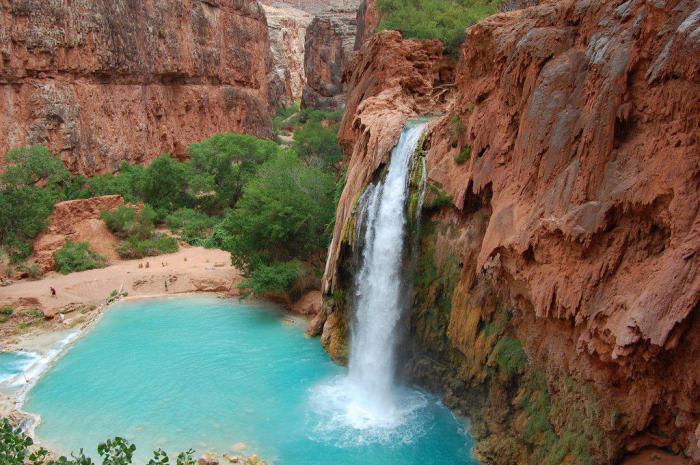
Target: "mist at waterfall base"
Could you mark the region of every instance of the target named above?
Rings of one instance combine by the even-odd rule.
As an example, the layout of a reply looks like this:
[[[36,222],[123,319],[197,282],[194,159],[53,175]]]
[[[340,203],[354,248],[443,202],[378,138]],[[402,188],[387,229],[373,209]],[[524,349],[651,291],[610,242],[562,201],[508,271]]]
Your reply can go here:
[[[315,388],[316,409],[325,415],[327,421],[320,430],[330,437],[340,437],[349,442],[376,444],[408,443],[427,432],[421,430],[427,425],[421,419],[429,402],[435,401],[423,392],[395,382],[395,359],[399,332],[398,325],[404,311],[402,298],[409,288],[403,280],[404,246],[406,239],[406,209],[412,163],[422,162],[413,158],[426,123],[416,122],[407,125],[391,155],[387,172],[383,180],[369,186],[357,202],[357,233],[361,251],[360,270],[355,280],[354,311],[348,373]]]
[[[347,430],[331,430],[326,412],[318,410],[315,387],[345,374],[347,370],[334,364],[323,351],[317,339],[305,338],[303,321],[291,326],[283,314],[268,308],[221,299],[198,296],[118,303],[52,367],[29,393],[23,409],[42,416],[36,432],[40,443],[62,453],[83,448],[95,458],[96,444],[119,434],[136,444],[138,464],[145,464],[152,450],[162,448],[172,454],[193,447],[198,456],[205,452],[234,455],[257,454],[272,465],[445,465],[474,463],[470,457],[471,440],[464,432],[464,426],[433,396],[416,392],[422,406],[411,413],[411,421],[402,426],[404,433],[395,443],[366,441]],[[245,443],[245,450],[231,450],[238,443]]]

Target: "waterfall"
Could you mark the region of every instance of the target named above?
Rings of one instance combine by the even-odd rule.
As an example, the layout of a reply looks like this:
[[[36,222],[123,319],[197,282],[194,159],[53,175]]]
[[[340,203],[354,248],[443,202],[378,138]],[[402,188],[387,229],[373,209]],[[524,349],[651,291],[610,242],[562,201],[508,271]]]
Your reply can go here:
[[[377,407],[392,408],[395,364],[396,336],[396,326],[402,314],[402,263],[406,224],[406,204],[408,193],[408,177],[412,158],[426,124],[410,124],[402,133],[399,141],[392,153],[385,179],[366,190],[358,225],[364,232],[361,268],[355,282],[355,316],[352,326],[352,337],[349,364],[349,379],[373,397]]]
[[[331,431],[335,437],[342,429],[348,442],[373,442],[408,441],[419,432],[409,427],[411,420],[426,403],[425,397],[421,392],[397,384],[395,379],[397,346],[399,335],[398,324],[402,316],[410,287],[403,280],[409,188],[409,178],[413,162],[423,163],[413,157],[425,127],[424,122],[412,122],[405,127],[391,155],[384,179],[368,186],[358,201],[356,213],[356,230],[359,271],[355,278],[355,292],[353,302],[354,316],[351,325],[351,338],[348,375],[317,387],[312,393],[316,408],[328,422],[315,429],[321,436]],[[425,182],[425,168],[422,164],[423,178]],[[418,206],[423,201],[421,191]]]

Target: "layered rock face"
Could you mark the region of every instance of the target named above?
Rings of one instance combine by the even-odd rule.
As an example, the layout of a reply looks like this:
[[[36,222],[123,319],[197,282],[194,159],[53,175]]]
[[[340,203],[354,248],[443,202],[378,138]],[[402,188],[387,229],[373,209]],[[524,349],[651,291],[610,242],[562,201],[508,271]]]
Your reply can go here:
[[[316,16],[307,30],[304,65],[307,83],[303,90],[302,107],[319,108],[334,110],[344,107],[344,86],[342,80],[342,74],[344,66],[351,58],[356,36],[357,9],[359,2],[354,0],[346,2],[345,7],[333,7]]]
[[[271,50],[272,70],[270,74],[270,91],[269,95],[270,105],[273,108],[281,106],[287,107],[300,100],[306,81],[304,69],[304,61],[306,30],[313,19],[312,15],[304,11],[285,4],[276,4],[277,6],[262,3],[269,29]]]
[[[188,144],[222,131],[240,131],[263,137],[272,136],[270,117],[267,110],[268,90],[269,47],[265,17],[256,0],[200,0],[145,2],[102,0],[93,1],[37,0],[5,1],[0,2],[0,40],[3,58],[0,64],[0,151],[27,144],[44,144],[60,155],[71,171],[89,174],[115,169],[121,161],[144,162],[166,151],[180,157],[185,155]]]
[[[424,147],[429,181],[417,268],[416,294],[410,316],[412,354],[405,371],[431,388],[442,390],[449,405],[473,417],[473,433],[481,442],[475,452],[484,463],[619,463],[651,454],[678,453],[677,463],[700,462],[700,229],[700,133],[700,8],[695,0],[645,1],[561,0],[494,16],[469,29],[452,85],[438,58],[413,43],[384,32],[368,42],[355,67],[342,134],[349,158],[348,183],[341,199],[324,281],[326,322],[322,341],[332,354],[343,355],[349,299],[354,202],[368,181],[376,176],[406,119],[432,112],[446,112],[430,124]]]

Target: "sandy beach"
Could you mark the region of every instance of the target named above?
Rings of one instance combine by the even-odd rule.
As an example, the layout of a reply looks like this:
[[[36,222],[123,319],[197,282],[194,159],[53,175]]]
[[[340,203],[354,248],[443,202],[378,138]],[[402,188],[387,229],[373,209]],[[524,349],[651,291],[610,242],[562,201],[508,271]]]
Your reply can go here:
[[[196,247],[183,247],[176,253],[139,260],[119,261],[105,268],[66,275],[51,272],[39,280],[22,280],[0,289],[0,307],[32,307],[40,310],[46,316],[20,330],[17,319],[11,318],[0,325],[0,351],[20,351],[37,355],[38,360],[18,386],[5,386],[0,393],[0,416],[16,415],[25,394],[43,373],[72,342],[97,322],[110,301],[114,291],[123,296],[119,299],[133,299],[194,293],[216,293],[232,296],[239,295],[237,286],[241,281],[241,275],[230,263],[230,257],[227,252]],[[56,288],[56,297],[51,295],[50,287]]]

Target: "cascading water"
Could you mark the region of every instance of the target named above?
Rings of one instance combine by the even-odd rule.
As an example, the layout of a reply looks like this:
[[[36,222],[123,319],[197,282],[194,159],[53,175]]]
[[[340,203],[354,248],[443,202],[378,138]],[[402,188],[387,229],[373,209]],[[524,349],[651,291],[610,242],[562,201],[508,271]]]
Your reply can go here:
[[[376,404],[376,408],[389,410],[393,407],[394,361],[396,338],[395,328],[402,314],[401,296],[402,284],[401,274],[406,222],[406,203],[408,192],[408,176],[411,160],[425,125],[417,123],[407,128],[402,134],[399,142],[393,151],[385,180],[369,191],[370,197],[366,205],[365,232],[362,266],[356,282],[356,313],[352,331],[352,339],[349,363],[349,379],[363,388]]]
[[[356,438],[359,431],[371,432],[364,440],[396,440],[396,433],[404,440],[416,431],[401,431],[402,425],[408,424],[413,414],[426,403],[423,393],[395,384],[395,358],[398,333],[397,325],[404,310],[402,303],[406,288],[402,275],[407,216],[407,202],[409,187],[409,173],[415,152],[426,123],[409,123],[402,133],[398,143],[392,152],[385,179],[368,187],[358,202],[357,225],[361,249],[360,271],[355,280],[355,317],[353,321],[348,375],[342,379],[320,386],[313,395],[319,399],[319,408],[329,411],[334,428],[350,427],[348,434]]]

